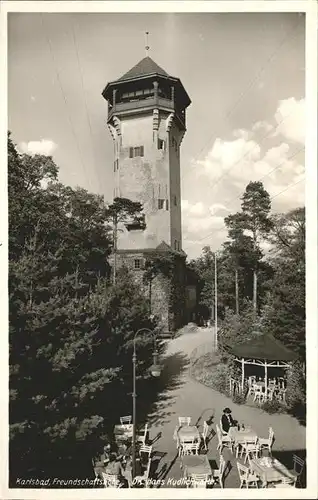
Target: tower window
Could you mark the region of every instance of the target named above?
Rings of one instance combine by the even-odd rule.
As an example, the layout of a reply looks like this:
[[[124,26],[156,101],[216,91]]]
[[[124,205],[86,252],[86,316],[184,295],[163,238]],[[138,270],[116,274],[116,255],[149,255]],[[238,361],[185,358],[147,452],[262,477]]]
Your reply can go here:
[[[116,159],[114,163],[114,171],[118,170],[118,159]]]
[[[174,197],[174,205],[177,206],[177,198],[175,194]]]
[[[166,199],[158,199],[158,209],[161,210],[169,210],[169,201]]]
[[[165,141],[161,139],[158,139],[158,141],[157,146],[158,150],[164,150],[165,148]]]
[[[142,264],[141,259],[135,259],[134,262],[134,269],[140,269],[142,268]]]
[[[179,250],[179,243],[176,239],[174,243],[174,248],[175,250]]]
[[[144,146],[139,146],[137,147],[130,147],[129,150],[129,156],[130,158],[137,157],[143,157],[144,155]]]
[[[158,199],[158,208],[159,210],[164,209],[164,205],[165,201],[164,199]]]

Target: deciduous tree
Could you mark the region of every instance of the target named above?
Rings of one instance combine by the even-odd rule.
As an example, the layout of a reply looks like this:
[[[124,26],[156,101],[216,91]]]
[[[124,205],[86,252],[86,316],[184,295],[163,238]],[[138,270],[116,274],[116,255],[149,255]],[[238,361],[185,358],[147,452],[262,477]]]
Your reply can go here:
[[[107,259],[111,249],[110,228],[107,223],[107,209],[102,198],[81,189],[75,189],[59,184],[57,176],[57,168],[51,158],[20,155],[9,137],[8,175],[10,222],[9,301],[9,332],[10,394],[9,420],[10,426],[10,485],[16,487],[16,478],[85,477],[92,473],[91,458],[102,444],[105,434],[110,433],[115,422],[123,410],[129,411],[131,403],[131,369],[132,341],[135,331],[143,327],[154,328],[155,324],[150,320],[145,299],[130,277],[125,274],[116,286],[109,286]],[[153,343],[152,337],[144,336],[138,345],[138,369],[145,373],[152,362],[151,354]],[[149,403],[145,392],[145,407]]]

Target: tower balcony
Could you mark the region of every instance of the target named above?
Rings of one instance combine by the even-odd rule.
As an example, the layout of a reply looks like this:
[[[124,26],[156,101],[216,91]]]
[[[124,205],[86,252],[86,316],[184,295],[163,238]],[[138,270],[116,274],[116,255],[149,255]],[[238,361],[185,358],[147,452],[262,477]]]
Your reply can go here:
[[[169,112],[175,112],[176,117],[179,121],[181,126],[185,131],[186,123],[185,110],[181,110],[177,108],[174,101],[160,96],[150,96],[152,97],[137,99],[133,99],[116,103],[112,106],[109,102],[108,109],[108,122],[116,115],[121,116],[126,115],[137,114],[149,111],[153,109],[158,109]]]

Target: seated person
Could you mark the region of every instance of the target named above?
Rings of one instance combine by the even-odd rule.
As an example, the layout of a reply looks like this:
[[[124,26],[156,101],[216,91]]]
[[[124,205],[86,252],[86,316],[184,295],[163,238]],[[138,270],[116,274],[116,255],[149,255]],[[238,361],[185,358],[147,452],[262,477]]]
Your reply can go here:
[[[116,477],[119,481],[119,483],[123,486],[125,486],[127,481],[124,476],[124,470],[121,463],[116,454],[112,452],[110,455],[109,461],[105,468],[105,473],[109,474]]]
[[[228,433],[231,426],[232,427],[236,427],[237,425],[237,421],[233,419],[230,408],[226,408],[223,410],[223,414],[221,418],[222,428],[222,429],[224,433]]]
[[[143,471],[145,467],[145,465],[140,458],[136,458],[136,476],[141,476],[143,475]]]
[[[111,446],[108,442],[108,444],[104,446],[102,456],[101,454],[100,461],[103,462],[105,464],[109,462],[111,450]]]

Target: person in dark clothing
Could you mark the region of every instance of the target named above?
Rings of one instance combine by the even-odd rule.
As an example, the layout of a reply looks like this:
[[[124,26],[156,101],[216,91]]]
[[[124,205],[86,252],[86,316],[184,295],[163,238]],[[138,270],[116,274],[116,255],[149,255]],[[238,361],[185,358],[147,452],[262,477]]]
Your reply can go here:
[[[101,454],[100,461],[104,463],[108,463],[110,458],[111,448],[111,446],[108,442],[108,444],[104,446],[102,456]]]
[[[223,432],[228,433],[230,428],[230,427],[234,427],[237,426],[237,421],[233,419],[230,408],[225,408],[223,411],[223,416],[222,414],[221,420]]]

